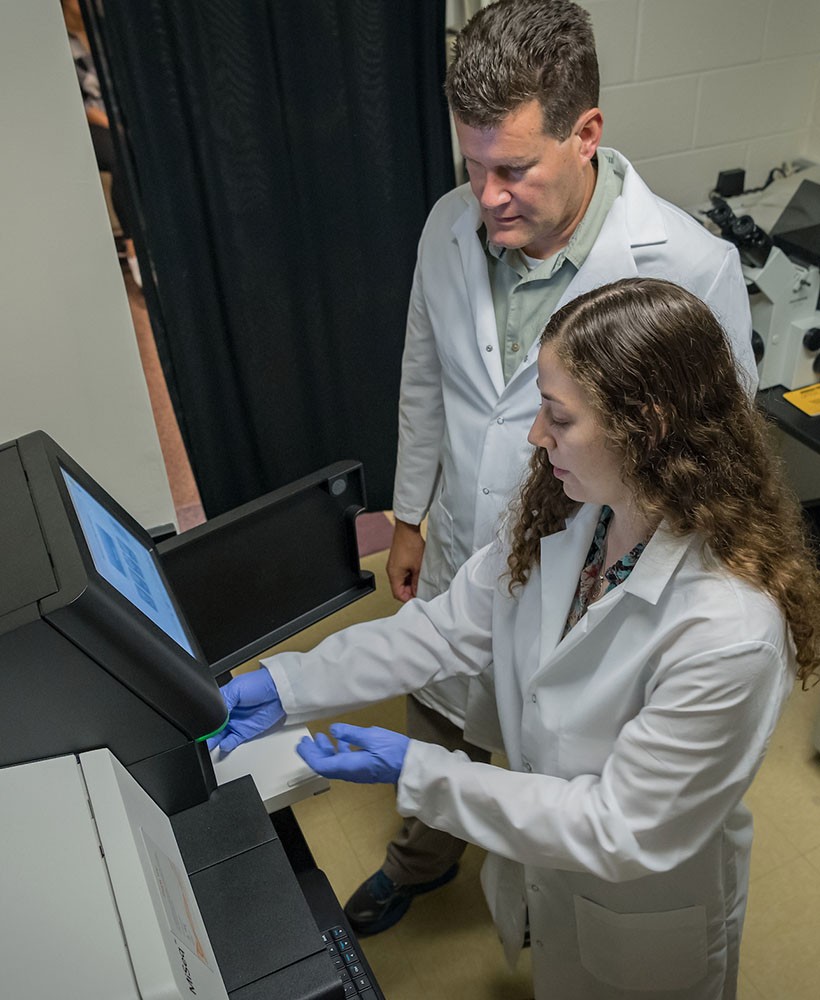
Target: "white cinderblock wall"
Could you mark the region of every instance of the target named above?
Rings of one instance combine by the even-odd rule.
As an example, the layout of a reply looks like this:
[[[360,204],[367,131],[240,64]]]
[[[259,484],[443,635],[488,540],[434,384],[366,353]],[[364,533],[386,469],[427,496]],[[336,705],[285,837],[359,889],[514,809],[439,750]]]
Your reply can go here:
[[[801,156],[820,162],[820,0],[578,0],[592,14],[602,74],[601,104],[604,114],[604,144],[618,148],[632,160],[654,192],[686,208],[705,200],[721,168],[744,167],[747,187],[762,185],[772,167]]]

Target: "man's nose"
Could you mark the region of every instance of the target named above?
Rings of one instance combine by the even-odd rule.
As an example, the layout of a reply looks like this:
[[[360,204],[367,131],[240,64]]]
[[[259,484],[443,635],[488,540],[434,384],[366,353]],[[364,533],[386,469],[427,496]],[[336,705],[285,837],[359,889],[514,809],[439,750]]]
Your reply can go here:
[[[506,185],[498,176],[493,173],[488,171],[485,176],[479,200],[483,208],[488,209],[494,209],[509,203],[511,199],[511,195]]]

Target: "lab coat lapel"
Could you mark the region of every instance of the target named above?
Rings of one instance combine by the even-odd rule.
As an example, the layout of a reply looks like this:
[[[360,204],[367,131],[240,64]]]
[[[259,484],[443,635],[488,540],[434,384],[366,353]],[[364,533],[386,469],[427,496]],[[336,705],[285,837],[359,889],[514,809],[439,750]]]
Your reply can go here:
[[[589,607],[583,618],[567,637],[567,651],[577,642],[591,635],[606,617],[630,594],[653,605],[657,603],[672,574],[692,543],[692,536],[676,537],[670,534],[662,523],[648,543],[626,581]]]
[[[601,508],[594,505],[585,505],[569,520],[566,528],[542,539],[540,551],[541,595],[541,639],[539,655],[539,662],[542,666],[552,655],[560,641],[583,564],[590,546],[600,514]]]
[[[661,522],[634,567],[628,578],[620,587],[625,594],[631,594],[651,604],[656,604],[674,572],[691,547],[698,544],[697,535],[675,536],[668,531],[665,522]]]
[[[626,581],[587,609],[586,613],[562,641],[561,636],[577,585],[584,559],[589,549],[601,508],[590,508],[593,514],[584,524],[572,546],[568,546],[562,570],[568,574],[565,578],[556,577],[553,593],[549,592],[549,584],[542,572],[542,620],[547,624],[549,608],[550,618],[542,637],[539,672],[548,667],[553,668],[581,642],[590,637],[598,626],[630,595],[652,604],[656,604],[674,572],[695,540],[693,536],[677,537],[668,532],[662,523],[653,535]],[[545,549],[542,542],[542,561]],[[549,639],[545,636],[548,627]]]
[[[497,394],[501,395],[505,387],[496,322],[485,254],[477,233],[480,223],[480,216],[477,204],[471,195],[465,195],[465,209],[453,225],[451,230],[458,246],[465,277],[465,284],[473,318],[473,323],[477,349]]]
[[[633,253],[634,248],[665,243],[668,238],[661,214],[654,196],[631,165],[615,154],[624,169],[624,181],[621,195],[616,199],[609,212],[599,235],[586,259],[559,301],[557,309],[578,296],[617,279],[639,276]]]

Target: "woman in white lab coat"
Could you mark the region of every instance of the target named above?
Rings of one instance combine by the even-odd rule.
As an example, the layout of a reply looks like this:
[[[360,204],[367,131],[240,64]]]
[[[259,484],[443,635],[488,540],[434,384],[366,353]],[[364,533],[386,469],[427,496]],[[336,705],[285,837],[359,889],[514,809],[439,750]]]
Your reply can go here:
[[[497,706],[510,769],[473,763],[466,756],[377,728],[331,726],[338,745],[321,734],[299,751],[319,773],[361,781],[396,781],[399,812],[478,844],[489,852],[481,880],[509,959],[516,958],[529,920],[536,998],[548,1000],[607,1000],[652,997],[682,1000],[726,1000],[735,996],[739,945],[747,892],[751,817],[742,804],[796,675],[805,682],[819,667],[814,623],[820,603],[820,577],[803,540],[798,506],[782,486],[758,416],[738,382],[730,348],[713,314],[700,300],[672,283],[630,278],[585,294],[556,313],[543,334],[537,368],[541,406],[529,437],[535,448],[528,479],[502,539],[473,555],[444,594],[430,602],[411,601],[390,619],[358,625],[330,637],[309,654],[284,653],[224,688],[232,719],[221,743],[225,751],[284,716],[296,723],[410,690],[453,675],[478,675],[492,663]]]

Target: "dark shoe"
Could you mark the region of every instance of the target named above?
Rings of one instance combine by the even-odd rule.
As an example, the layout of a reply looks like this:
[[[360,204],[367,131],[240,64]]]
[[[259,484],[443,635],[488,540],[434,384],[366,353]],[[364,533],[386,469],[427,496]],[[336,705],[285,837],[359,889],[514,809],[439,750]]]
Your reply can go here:
[[[360,936],[374,935],[387,929],[399,921],[408,910],[413,898],[443,886],[454,878],[458,871],[457,862],[442,875],[435,879],[427,882],[408,885],[401,885],[394,882],[380,869],[365,881],[350,898],[344,908],[344,912],[352,929]]]

